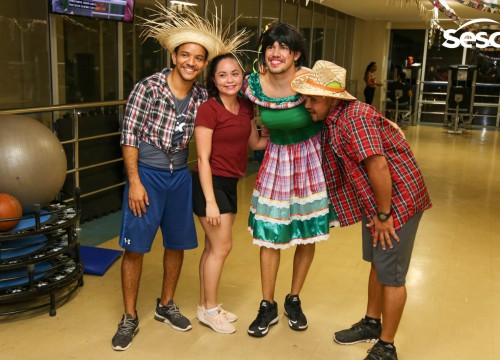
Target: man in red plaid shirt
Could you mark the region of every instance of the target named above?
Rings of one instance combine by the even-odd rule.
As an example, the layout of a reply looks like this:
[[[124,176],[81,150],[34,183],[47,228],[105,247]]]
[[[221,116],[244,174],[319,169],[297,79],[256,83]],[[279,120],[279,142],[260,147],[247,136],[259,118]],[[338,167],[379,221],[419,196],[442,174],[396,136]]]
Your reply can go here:
[[[342,227],[362,221],[363,259],[371,263],[368,290],[368,302],[366,316],[350,328],[334,333],[334,340],[340,344],[378,341],[369,352],[367,360],[397,359],[397,355],[394,340],[406,300],[405,278],[408,270],[418,225],[424,210],[431,208],[431,202],[423,178],[413,154],[401,131],[374,108],[357,100],[345,90],[346,70],[332,63],[319,60],[310,73],[296,77],[292,82],[292,88],[299,93],[306,95],[306,106],[314,121],[326,121],[323,131],[322,144],[324,153],[323,166],[330,199]]]

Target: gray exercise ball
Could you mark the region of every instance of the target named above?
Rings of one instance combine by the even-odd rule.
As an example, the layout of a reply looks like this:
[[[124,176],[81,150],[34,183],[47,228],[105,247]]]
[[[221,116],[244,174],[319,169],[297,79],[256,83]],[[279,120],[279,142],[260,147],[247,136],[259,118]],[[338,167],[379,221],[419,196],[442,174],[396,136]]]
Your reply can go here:
[[[31,118],[17,115],[0,115],[0,193],[8,193],[18,199],[22,206],[25,214],[33,212],[33,204],[39,204],[43,207],[52,201],[60,191],[66,178],[67,166],[66,156],[61,143],[51,130],[39,122]]]

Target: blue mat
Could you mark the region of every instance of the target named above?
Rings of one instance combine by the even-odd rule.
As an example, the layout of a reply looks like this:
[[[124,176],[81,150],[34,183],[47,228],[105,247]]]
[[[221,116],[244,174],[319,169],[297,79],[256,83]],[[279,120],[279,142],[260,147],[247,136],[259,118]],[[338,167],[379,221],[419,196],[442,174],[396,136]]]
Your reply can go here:
[[[106,272],[117,259],[122,255],[123,251],[80,245],[80,257],[82,262],[84,266],[84,273],[91,275],[96,275],[103,276]]]
[[[11,232],[15,232],[26,229],[32,227],[36,226],[36,221],[33,214],[33,217],[30,217],[26,219],[21,219],[17,225],[12,229],[11,228]],[[50,220],[51,216],[48,212],[49,211],[42,210],[40,213],[40,223],[42,224]]]
[[[0,272],[0,289],[8,288],[9,287],[27,284],[29,283],[29,273],[26,267],[21,269],[17,269],[5,271]],[[45,274],[52,266],[50,262],[43,262],[35,265],[34,278],[36,281],[45,275]]]
[[[33,253],[44,247],[47,243],[48,239],[46,236],[40,234],[19,239],[0,242],[0,260],[8,259],[25,255]]]

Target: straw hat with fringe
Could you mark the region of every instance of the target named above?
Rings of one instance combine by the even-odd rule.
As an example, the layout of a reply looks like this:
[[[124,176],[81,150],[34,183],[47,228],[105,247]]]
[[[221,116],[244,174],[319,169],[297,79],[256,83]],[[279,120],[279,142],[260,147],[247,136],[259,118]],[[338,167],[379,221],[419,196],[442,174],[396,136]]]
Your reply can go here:
[[[251,33],[245,29],[243,29],[230,36],[231,27],[235,22],[230,22],[224,27],[222,24],[222,18],[218,16],[217,11],[212,16],[212,21],[206,19],[189,9],[182,12],[178,12],[173,9],[168,8],[157,2],[155,9],[151,9],[152,11],[151,19],[141,18],[142,24],[145,28],[141,35],[145,38],[154,38],[167,50],[171,53],[179,46],[186,43],[194,43],[204,47],[208,53],[207,61],[219,55],[230,53],[237,56],[242,50],[237,50],[249,40]]]
[[[343,68],[331,62],[323,60],[318,60],[310,71],[302,75],[297,76],[292,80],[291,87],[297,92],[306,95],[329,97],[348,101],[356,100],[356,98],[347,92],[345,88],[346,82],[346,70]]]

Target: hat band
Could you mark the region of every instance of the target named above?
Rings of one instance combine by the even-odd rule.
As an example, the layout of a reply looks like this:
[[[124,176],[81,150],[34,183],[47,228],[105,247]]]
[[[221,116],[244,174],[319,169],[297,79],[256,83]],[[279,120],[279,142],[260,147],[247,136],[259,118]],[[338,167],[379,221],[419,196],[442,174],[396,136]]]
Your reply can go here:
[[[314,82],[310,79],[306,79],[306,83],[307,83],[312,86],[315,87],[332,92],[336,93],[345,92],[346,89],[344,88],[340,88],[340,89],[328,87]]]

